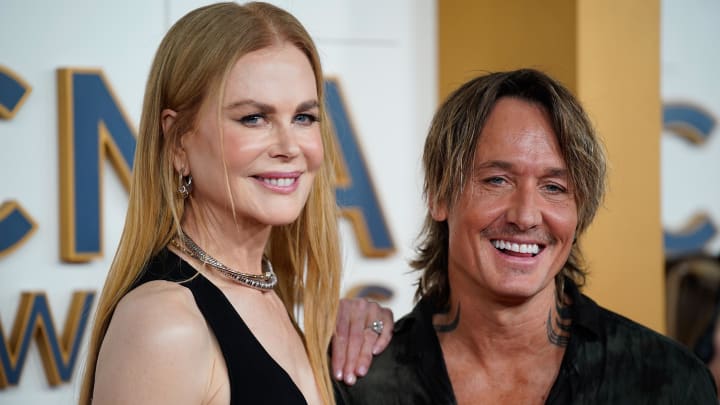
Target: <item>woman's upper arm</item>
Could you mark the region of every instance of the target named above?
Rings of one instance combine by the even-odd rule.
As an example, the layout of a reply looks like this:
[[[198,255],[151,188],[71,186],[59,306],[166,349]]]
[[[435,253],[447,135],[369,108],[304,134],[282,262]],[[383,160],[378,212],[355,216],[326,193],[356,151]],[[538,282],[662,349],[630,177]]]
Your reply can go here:
[[[121,300],[114,313],[100,350],[96,368],[93,402],[97,404],[201,404],[207,393],[213,356],[213,344],[207,327],[188,290],[180,286],[162,282],[139,287]]]

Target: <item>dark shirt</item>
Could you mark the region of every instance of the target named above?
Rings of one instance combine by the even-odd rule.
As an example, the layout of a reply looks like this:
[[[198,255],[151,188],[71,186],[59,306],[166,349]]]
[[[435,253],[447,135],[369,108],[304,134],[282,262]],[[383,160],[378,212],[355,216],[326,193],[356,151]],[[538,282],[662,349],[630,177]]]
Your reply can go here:
[[[704,364],[687,349],[674,341],[630,320],[597,305],[593,300],[582,294],[572,282],[567,280],[565,290],[573,300],[570,309],[572,320],[570,336],[558,375],[545,404],[718,404],[714,380]],[[368,374],[351,387],[339,383],[342,396],[347,404],[388,404],[437,405],[456,404],[455,398],[438,339],[432,324],[432,316],[439,311],[426,299],[419,302],[411,312],[396,323],[392,340],[388,348],[374,359]]]

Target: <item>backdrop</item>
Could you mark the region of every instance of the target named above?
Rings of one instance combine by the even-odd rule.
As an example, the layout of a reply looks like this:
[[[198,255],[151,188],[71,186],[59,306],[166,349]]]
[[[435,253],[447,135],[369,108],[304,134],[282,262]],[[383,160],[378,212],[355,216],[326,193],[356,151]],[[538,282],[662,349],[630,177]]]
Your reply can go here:
[[[119,239],[127,205],[127,192],[123,183],[134,142],[129,136],[138,126],[145,81],[155,49],[168,28],[186,12],[209,2],[194,0],[141,1],[92,1],[80,0],[29,2],[18,0],[3,0],[0,4],[0,164],[0,312],[2,339],[0,343],[0,404],[58,404],[75,402],[89,326],[81,316],[93,308]],[[400,315],[412,307],[412,277],[406,273],[412,243],[422,218],[419,160],[424,135],[435,106],[435,6],[432,0],[294,1],[274,1],[298,17],[317,42],[332,95],[331,105],[351,184],[338,188],[338,197],[348,210],[352,208],[354,220],[341,220],[345,272],[344,293],[371,293]]]
[[[133,143],[128,137],[138,126],[145,81],[153,53],[169,26],[186,12],[209,2],[193,0],[140,1],[68,0],[61,2],[0,0],[0,270],[0,404],[74,403],[87,341],[88,320],[82,316],[92,311],[120,236],[128,197],[123,181]],[[408,273],[407,263],[422,217],[420,154],[427,126],[436,105],[436,3],[431,0],[288,0],[273,2],[289,10],[303,22],[317,42],[332,95],[331,103],[351,183],[338,189],[338,197],[355,219],[341,221],[344,253],[344,294],[372,294],[392,308],[398,318],[411,308],[415,276]],[[719,57],[712,46],[720,34],[716,19],[720,12],[720,4],[711,0],[665,0],[661,2],[661,91],[665,107],[662,141],[662,220],[666,230],[664,245],[669,256],[702,252],[718,255],[720,247],[714,224],[720,219],[719,188],[712,177],[719,169],[720,142],[715,123],[720,109],[720,82],[713,76]],[[78,124],[103,121],[106,129],[89,131]],[[90,148],[73,149],[71,140]]]

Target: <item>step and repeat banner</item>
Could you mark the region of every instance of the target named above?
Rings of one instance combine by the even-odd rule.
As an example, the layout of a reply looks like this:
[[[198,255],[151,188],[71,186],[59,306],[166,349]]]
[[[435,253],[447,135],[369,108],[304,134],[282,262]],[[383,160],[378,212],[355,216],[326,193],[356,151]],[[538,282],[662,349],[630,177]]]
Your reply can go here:
[[[168,28],[184,13],[210,2],[195,0],[140,1],[0,1],[0,240],[0,404],[74,404],[84,361],[90,318],[119,239],[127,206],[127,191],[145,82],[155,49]],[[290,11],[304,24],[317,43],[325,72],[329,107],[341,150],[346,178],[335,190],[344,215],[341,224],[344,254],[343,294],[371,296],[401,314],[411,309],[414,275],[408,273],[407,261],[422,220],[420,155],[426,129],[436,104],[435,39],[435,2],[430,0],[289,0],[272,2]]]
[[[120,235],[127,205],[127,189],[145,81],[154,51],[168,28],[186,12],[210,2],[196,0],[49,1],[0,0],[0,268],[0,404],[74,404],[83,364],[91,315]],[[317,42],[325,71],[329,105],[349,180],[337,185],[337,197],[345,215],[341,225],[344,253],[343,295],[368,295],[393,309],[397,317],[411,309],[415,278],[407,264],[424,212],[421,191],[420,155],[427,126],[436,105],[436,5],[434,0],[272,0],[298,17]],[[720,171],[720,135],[716,125],[720,110],[720,82],[713,74],[720,61],[712,45],[720,35],[720,3],[710,0],[665,0],[661,2],[661,56],[663,117],[662,152],[662,221],[665,228],[664,245],[668,262],[674,265],[690,257],[717,258],[720,248],[717,225],[720,221],[720,190],[713,176]]]

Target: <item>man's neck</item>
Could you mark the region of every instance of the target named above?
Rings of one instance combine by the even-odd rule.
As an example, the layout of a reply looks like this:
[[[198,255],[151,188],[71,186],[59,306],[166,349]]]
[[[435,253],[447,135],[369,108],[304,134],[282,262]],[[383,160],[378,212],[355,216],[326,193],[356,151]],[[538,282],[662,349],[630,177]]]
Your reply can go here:
[[[507,360],[517,357],[526,358],[548,352],[552,352],[567,345],[569,337],[570,315],[568,304],[557,302],[554,285],[525,302],[511,304],[482,299],[476,295],[472,297],[464,298],[458,294],[451,297],[449,312],[437,314],[433,317],[433,325],[441,342],[452,342],[469,355],[488,360],[496,357]]]
[[[523,304],[511,306],[479,300],[477,296],[464,299],[454,296],[448,313],[434,315],[433,321],[456,398],[459,404],[474,403],[477,398],[485,398],[490,403],[543,403],[547,397],[559,371],[568,341],[570,320],[568,306],[556,304],[554,287],[543,295]]]

